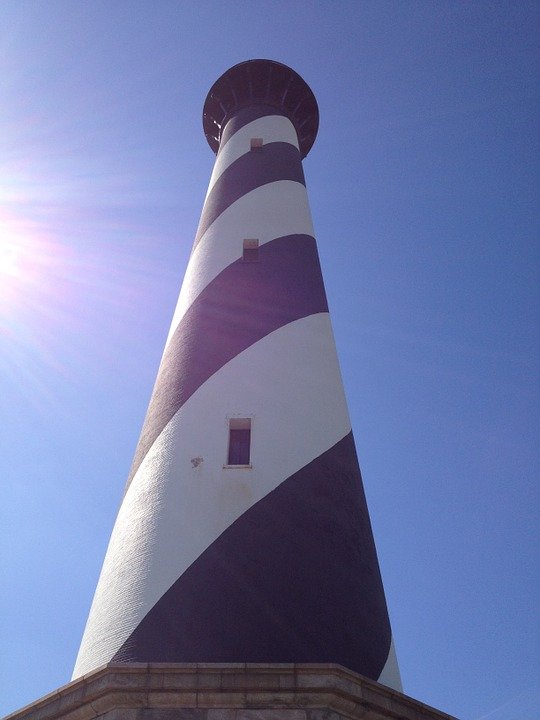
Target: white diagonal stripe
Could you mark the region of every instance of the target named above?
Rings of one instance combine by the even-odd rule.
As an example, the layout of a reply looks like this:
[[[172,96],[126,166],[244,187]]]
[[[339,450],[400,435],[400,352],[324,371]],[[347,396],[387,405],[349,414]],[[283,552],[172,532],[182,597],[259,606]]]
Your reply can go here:
[[[393,638],[392,638],[387,660],[377,681],[400,692],[403,692],[401,677],[397,660]]]
[[[157,601],[213,541],[247,510],[298,470],[332,447],[351,430],[334,343],[329,314],[319,313],[293,322],[273,332],[230,361],[200,387],[180,409],[155,442],[134,477],[119,511],[88,620],[74,674],[75,678],[109,661]],[[228,433],[227,416],[252,416],[252,469],[225,469]],[[195,468],[190,461],[195,457],[203,459]]]
[[[243,238],[258,238],[260,246],[279,237],[295,234],[314,235],[306,188],[303,184],[288,180],[282,180],[263,185],[243,196],[224,211],[206,231],[193,251],[190,258],[167,340],[167,346],[177,326],[191,304],[200,293],[222,270],[242,256]]]

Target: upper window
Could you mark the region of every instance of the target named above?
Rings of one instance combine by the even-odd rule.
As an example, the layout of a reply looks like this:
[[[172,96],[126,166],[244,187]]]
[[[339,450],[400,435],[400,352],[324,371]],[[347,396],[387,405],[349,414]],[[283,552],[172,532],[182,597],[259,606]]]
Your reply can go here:
[[[234,418],[229,420],[229,436],[228,459],[227,464],[230,466],[250,466],[251,425],[251,418]]]

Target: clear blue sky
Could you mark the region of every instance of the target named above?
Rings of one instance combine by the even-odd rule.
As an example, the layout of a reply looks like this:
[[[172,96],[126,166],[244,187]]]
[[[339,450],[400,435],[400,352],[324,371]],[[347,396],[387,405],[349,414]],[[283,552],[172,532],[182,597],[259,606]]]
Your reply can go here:
[[[534,720],[540,717],[537,611],[538,603],[537,540],[540,416],[538,390],[539,340],[538,4],[534,2],[288,2],[4,1],[0,8],[0,453],[2,553],[0,713],[11,711],[68,681],[148,401],[214,160],[201,131],[202,104],[212,82],[231,65],[257,56],[292,65],[311,86],[319,102],[322,127],[305,169],[338,347],[406,693],[466,720]]]

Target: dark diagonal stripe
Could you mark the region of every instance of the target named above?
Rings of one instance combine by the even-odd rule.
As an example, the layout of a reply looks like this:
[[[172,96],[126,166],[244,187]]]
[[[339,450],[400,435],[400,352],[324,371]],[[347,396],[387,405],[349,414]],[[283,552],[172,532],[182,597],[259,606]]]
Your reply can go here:
[[[113,662],[259,662],[338,663],[377,681],[386,662],[390,647],[391,633],[378,563],[353,440],[351,432],[334,446],[285,481],[240,517],[193,563],[152,608],[113,658]]]
[[[276,239],[261,246],[259,250],[259,262],[236,261],[223,270],[197,297],[181,320],[172,337],[162,361],[129,477],[128,485],[150,447],[180,407],[205,381],[231,359],[272,331],[299,318],[328,310],[315,240],[308,235],[292,235]]]
[[[290,180],[305,184],[304,174],[298,149],[289,143],[283,142],[275,142],[265,145],[259,150],[247,152],[235,161],[223,172],[215,183],[206,200],[202,213],[194,243],[194,248],[202,236],[219,215],[242,196],[260,186],[279,180]]]

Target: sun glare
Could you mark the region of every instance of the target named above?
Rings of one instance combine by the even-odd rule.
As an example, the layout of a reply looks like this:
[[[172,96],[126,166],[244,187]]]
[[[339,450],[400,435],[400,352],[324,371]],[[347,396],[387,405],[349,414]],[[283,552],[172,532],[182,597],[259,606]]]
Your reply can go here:
[[[0,278],[8,276],[13,277],[18,276],[19,266],[19,261],[16,243],[5,237],[0,237]]]
[[[46,272],[49,268],[48,250],[46,241],[39,237],[39,231],[30,220],[20,218],[3,211],[0,215],[0,319],[2,328],[19,326],[21,318],[30,308],[35,307],[46,282]]]

